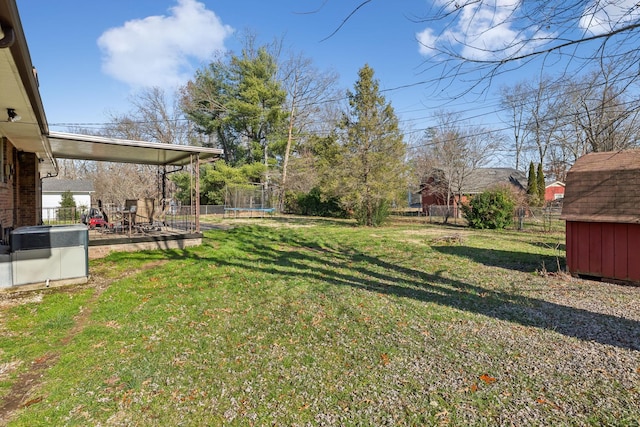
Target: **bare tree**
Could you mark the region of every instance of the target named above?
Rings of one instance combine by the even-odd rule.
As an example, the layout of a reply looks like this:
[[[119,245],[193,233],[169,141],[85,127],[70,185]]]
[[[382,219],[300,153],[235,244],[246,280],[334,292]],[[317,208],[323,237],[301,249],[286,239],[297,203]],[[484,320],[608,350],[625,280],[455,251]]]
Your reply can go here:
[[[190,130],[186,120],[179,107],[177,94],[168,94],[160,88],[154,87],[141,90],[130,98],[133,107],[129,112],[114,114],[110,114],[109,122],[102,131],[105,135],[119,138],[148,141],[171,144],[181,144],[186,145],[192,143]]]
[[[442,0],[431,3],[431,8],[415,20],[429,26],[418,37],[422,52],[431,58],[429,64],[434,67],[441,67],[440,78],[452,82],[455,78],[472,72],[481,74],[476,83],[484,82],[488,85],[492,79],[501,74],[524,66],[536,59],[540,59],[543,65],[563,63],[565,75],[572,75],[590,64],[596,63],[617,62],[624,68],[634,68],[640,59],[640,9],[636,2],[599,0],[540,0],[526,1],[486,0]]]
[[[497,77],[514,70],[532,66],[536,60],[541,70],[554,65],[561,71],[557,79],[574,76],[596,63],[615,63],[622,69],[628,71],[635,70],[634,77],[638,80],[637,65],[640,61],[640,8],[637,2],[624,0],[436,0],[428,3],[427,10],[414,11],[412,21],[426,27],[416,35],[422,54],[427,58],[424,63],[427,72],[435,77],[419,84],[432,83],[433,93],[443,93],[443,85],[450,89],[450,96],[456,97],[475,90],[486,91]],[[356,4],[329,36],[330,38],[364,7],[375,7],[376,3],[369,0],[360,0]],[[470,84],[460,85],[460,79]]]
[[[528,130],[527,133],[529,145],[537,154],[536,163],[544,163],[548,151],[553,144],[555,132],[562,127],[564,118],[562,111],[564,111],[563,100],[562,96],[556,96],[560,93],[561,87],[558,83],[549,78],[543,77],[529,86],[529,101],[526,105],[526,113],[528,120],[526,125]]]
[[[173,94],[167,94],[160,88],[148,88],[136,93],[131,99],[132,108],[129,112],[110,115],[110,121],[101,131],[101,135],[117,138],[172,144],[187,144],[193,141],[187,123],[177,105],[177,96]],[[88,171],[88,176],[93,178],[96,198],[106,203],[113,203],[117,205],[122,205],[126,199],[151,198],[162,197],[162,168],[156,166],[131,163],[123,164],[119,163],[97,162]]]
[[[549,77],[543,77],[537,80],[519,82],[511,86],[503,87],[501,91],[502,98],[501,102],[510,118],[510,127],[513,133],[516,159],[516,169],[526,168],[526,160],[531,160],[537,163],[545,164],[548,155],[561,138],[567,138],[567,125],[574,119],[568,112],[570,110],[568,101],[565,97],[566,81],[557,82]],[[556,149],[554,155],[558,154]]]
[[[289,58],[280,65],[281,78],[287,91],[287,106],[289,114],[286,144],[282,166],[280,200],[281,207],[282,205],[284,193],[287,189],[288,168],[290,155],[296,143],[312,130],[322,112],[322,105],[331,102],[337,98],[336,84],[339,76],[331,71],[322,72],[313,65],[312,60],[299,54],[292,54]]]
[[[469,176],[477,169],[484,166],[492,159],[501,143],[500,135],[480,127],[462,125],[458,114],[445,111],[441,111],[435,114],[436,125],[427,131],[423,154],[424,159],[422,164],[427,168],[425,172],[426,176],[430,174],[435,177],[431,191],[436,192],[446,203],[447,208],[446,223],[450,213],[451,203],[460,200]]]
[[[511,87],[504,86],[501,90],[501,104],[508,117],[507,123],[510,127],[513,138],[513,144],[515,160],[515,169],[521,170],[521,163],[526,147],[525,143],[528,137],[528,132],[526,110],[526,106],[528,95],[528,89],[525,83],[521,82]]]
[[[576,124],[584,137],[584,141],[588,150],[593,152],[618,150],[627,148],[637,145],[638,137],[639,115],[638,98],[630,98],[628,90],[634,79],[628,79],[624,81],[617,76],[612,66],[603,66],[600,72],[591,73],[577,82],[572,105],[574,109]]]

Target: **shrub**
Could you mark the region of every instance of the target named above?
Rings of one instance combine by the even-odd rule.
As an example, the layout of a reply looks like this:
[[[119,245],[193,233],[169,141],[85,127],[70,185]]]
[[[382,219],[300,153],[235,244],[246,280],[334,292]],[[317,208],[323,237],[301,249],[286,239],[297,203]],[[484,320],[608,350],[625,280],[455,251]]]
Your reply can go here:
[[[463,214],[467,221],[470,227],[481,229],[502,229],[510,225],[513,220],[513,213],[515,205],[515,200],[512,192],[505,188],[498,188],[496,189],[488,190],[473,197],[468,204],[462,205]]]
[[[338,197],[323,194],[319,187],[315,187],[308,193],[295,193],[287,192],[285,195],[285,212],[303,215],[341,218],[347,216],[346,212],[343,208]]]
[[[364,206],[359,206],[355,211],[355,216],[357,221],[359,225],[364,225],[377,227],[383,225],[385,221],[386,221],[390,214],[390,203],[385,200],[381,200],[374,202],[373,209],[370,218],[370,224],[366,209]]]

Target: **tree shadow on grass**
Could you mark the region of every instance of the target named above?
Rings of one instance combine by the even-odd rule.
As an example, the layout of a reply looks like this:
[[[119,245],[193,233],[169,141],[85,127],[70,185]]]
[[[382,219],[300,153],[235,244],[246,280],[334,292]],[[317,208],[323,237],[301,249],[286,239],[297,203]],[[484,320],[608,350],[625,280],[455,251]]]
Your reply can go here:
[[[461,245],[459,246],[432,246],[433,249],[441,253],[466,258],[475,262],[489,266],[502,268],[524,272],[534,272],[543,269],[546,271],[558,271],[558,266],[562,272],[565,265],[565,257],[559,257],[532,253],[480,248]]]
[[[640,350],[640,321],[604,314],[475,285],[471,278],[467,281],[458,280],[447,277],[443,271],[429,272],[393,264],[375,256],[368,255],[346,245],[328,245],[296,236],[280,236],[276,242],[270,235],[270,242],[250,232],[239,232],[229,239],[260,261],[239,257],[217,256],[214,248],[198,253],[192,252],[188,256],[199,261],[271,274],[278,278],[287,277],[302,279],[331,286],[347,286],[372,292],[433,303],[523,325],[547,329],[571,337],[632,350]],[[491,266],[506,267],[504,262],[495,261],[500,254],[483,250],[440,247],[441,252],[459,256],[465,256]],[[182,251],[167,254],[178,259],[185,259]],[[530,260],[523,264],[531,268]]]

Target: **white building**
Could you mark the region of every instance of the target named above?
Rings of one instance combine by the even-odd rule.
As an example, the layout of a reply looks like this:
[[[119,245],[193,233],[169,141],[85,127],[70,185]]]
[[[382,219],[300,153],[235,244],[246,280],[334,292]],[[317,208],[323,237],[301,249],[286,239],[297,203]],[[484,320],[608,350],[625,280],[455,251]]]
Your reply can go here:
[[[91,207],[91,196],[94,191],[93,181],[86,181],[50,178],[42,180],[42,219],[45,223],[52,220],[56,220],[58,209],[61,203],[63,193],[69,191],[73,196],[78,212]]]

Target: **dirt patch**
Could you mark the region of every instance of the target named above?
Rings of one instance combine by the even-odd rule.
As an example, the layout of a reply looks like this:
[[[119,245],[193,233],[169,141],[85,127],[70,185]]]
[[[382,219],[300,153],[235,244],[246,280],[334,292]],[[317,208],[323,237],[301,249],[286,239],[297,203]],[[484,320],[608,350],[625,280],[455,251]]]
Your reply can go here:
[[[43,298],[43,294],[40,292],[37,293],[33,292],[14,292],[10,293],[6,292],[2,292],[0,295],[0,309],[10,308],[15,306],[32,303],[37,303],[41,302]]]
[[[20,408],[29,406],[42,400],[41,396],[36,397],[24,402],[24,400],[29,393],[36,385],[40,384],[43,372],[55,364],[59,358],[59,354],[47,354],[33,361],[28,371],[22,374],[16,381],[8,394],[3,400],[0,406],[0,425],[6,425],[15,411]]]

